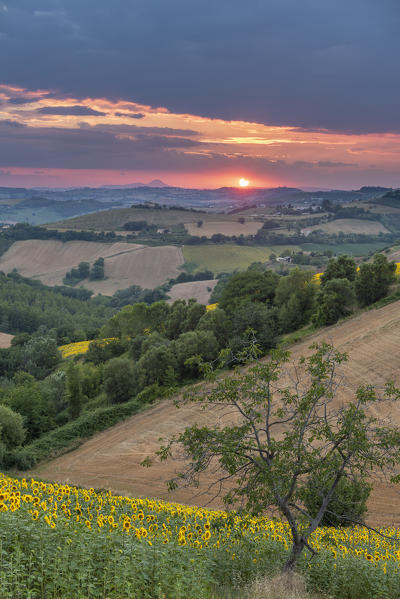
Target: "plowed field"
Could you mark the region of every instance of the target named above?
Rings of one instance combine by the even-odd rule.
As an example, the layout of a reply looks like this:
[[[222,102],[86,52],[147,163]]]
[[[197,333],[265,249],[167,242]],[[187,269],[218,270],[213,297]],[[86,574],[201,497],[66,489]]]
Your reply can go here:
[[[171,400],[165,400],[145,411],[99,434],[74,451],[38,467],[33,474],[46,478],[99,488],[109,488],[116,492],[146,496],[161,497],[186,503],[205,505],[209,502],[214,506],[219,506],[220,502],[209,489],[209,480],[205,481],[201,489],[182,489],[170,494],[166,492],[165,481],[172,476],[179,463],[175,460],[145,468],[139,466],[144,457],[153,453],[159,447],[159,438],[173,435],[193,423],[214,423],[219,414],[212,411],[205,412],[195,405],[176,409]],[[294,358],[311,352],[309,348],[311,342],[325,340],[333,343],[337,349],[348,352],[349,360],[343,367],[344,383],[336,401],[348,401],[359,384],[368,383],[381,387],[390,378],[400,385],[400,301],[380,309],[368,311],[360,316],[324,330],[294,346],[292,353]],[[369,502],[369,521],[375,524],[400,526],[400,488],[394,489],[380,481],[375,486]],[[400,423],[400,405],[391,405],[385,411],[393,423]]]
[[[63,242],[55,240],[30,240],[16,242],[0,258],[0,270],[7,273],[16,268],[21,275],[38,279],[47,285],[61,285],[63,278],[67,272],[83,261],[92,263],[101,256],[105,259],[105,281],[83,281],[79,284],[98,293],[111,296],[116,290],[126,288],[133,284],[146,288],[153,288],[161,284],[170,278],[176,277],[180,272],[177,267],[184,263],[181,249],[174,246],[146,247],[141,245],[119,242],[110,244],[94,242],[77,241]]]

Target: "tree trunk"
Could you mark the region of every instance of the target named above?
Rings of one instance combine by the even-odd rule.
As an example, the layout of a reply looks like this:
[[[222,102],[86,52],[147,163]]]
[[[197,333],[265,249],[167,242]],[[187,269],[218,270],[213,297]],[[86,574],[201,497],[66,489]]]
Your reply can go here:
[[[305,546],[303,540],[298,543],[293,543],[291,551],[289,556],[283,568],[283,572],[291,572],[293,571],[302,552]]]

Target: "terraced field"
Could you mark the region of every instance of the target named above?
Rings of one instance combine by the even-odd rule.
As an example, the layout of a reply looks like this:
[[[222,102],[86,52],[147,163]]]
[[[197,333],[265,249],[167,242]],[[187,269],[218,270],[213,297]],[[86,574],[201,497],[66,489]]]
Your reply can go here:
[[[164,498],[190,504],[220,506],[220,501],[213,498],[213,492],[209,488],[210,479],[205,480],[199,489],[180,489],[171,494],[167,493],[165,483],[181,465],[179,457],[162,464],[157,464],[150,468],[144,468],[139,465],[145,456],[153,454],[159,445],[159,438],[173,435],[193,423],[214,423],[218,415],[213,410],[203,411],[196,405],[189,405],[177,410],[171,400],[166,400],[104,432],[100,433],[76,450],[36,468],[34,474],[50,480],[62,481],[99,488],[109,488],[118,493]],[[337,398],[337,403],[349,401],[358,385],[368,383],[381,388],[389,378],[400,384],[400,301],[377,310],[371,310],[357,317],[321,331],[293,347],[293,358],[310,353],[309,347],[313,341],[326,340],[334,344],[337,349],[348,352],[349,360],[343,367],[344,384]],[[377,481],[369,502],[369,521],[377,525],[400,525],[400,488],[393,488],[384,481]],[[400,424],[400,405],[393,404],[381,409],[380,414],[385,413],[391,422]]]

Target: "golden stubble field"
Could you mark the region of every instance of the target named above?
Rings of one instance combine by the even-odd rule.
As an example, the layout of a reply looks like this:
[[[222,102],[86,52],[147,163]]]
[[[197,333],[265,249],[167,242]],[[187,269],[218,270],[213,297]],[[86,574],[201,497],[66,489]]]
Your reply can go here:
[[[171,494],[167,492],[165,483],[182,464],[177,460],[171,460],[165,463],[156,463],[152,468],[144,468],[139,465],[147,455],[152,455],[159,446],[159,438],[171,436],[194,423],[213,424],[219,416],[213,411],[203,411],[196,405],[188,405],[178,409],[173,404],[172,400],[164,400],[135,416],[97,435],[86,442],[79,448],[52,461],[37,467],[32,474],[51,480],[67,482],[88,487],[112,489],[116,493],[163,498],[191,504],[220,507],[221,503],[218,499],[212,499],[214,493],[208,489],[210,480],[205,480],[199,489],[180,489]],[[366,382],[381,388],[389,378],[400,384],[400,301],[378,310],[372,310],[352,319],[325,329],[291,348],[293,358],[309,354],[311,343],[324,340],[333,343],[337,350],[349,352],[349,360],[342,368],[345,382],[337,398],[338,402],[349,401],[358,385]],[[369,521],[376,525],[391,525],[400,526],[400,487],[395,488],[379,480],[375,486],[369,502]],[[392,404],[386,414],[391,421],[400,425],[400,405]]]
[[[73,267],[77,267],[80,262],[85,261],[91,264],[100,257],[105,258],[105,281],[83,281],[79,284],[98,293],[105,295],[112,295],[116,290],[126,288],[134,284],[138,285],[144,288],[153,288],[161,284],[170,278],[174,278],[181,272],[178,268],[184,261],[181,249],[174,246],[149,247],[137,244],[118,242],[109,244],[95,242],[77,241],[63,242],[56,240],[29,240],[15,242],[0,258],[0,270],[7,273],[16,268],[21,275],[38,279],[49,286],[62,285],[63,276]]]

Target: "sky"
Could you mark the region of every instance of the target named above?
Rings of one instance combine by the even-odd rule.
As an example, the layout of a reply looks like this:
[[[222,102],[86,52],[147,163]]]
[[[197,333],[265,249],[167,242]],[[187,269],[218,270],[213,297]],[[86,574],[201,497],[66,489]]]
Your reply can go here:
[[[363,185],[400,186],[400,75],[400,0],[131,0],[0,0],[0,186],[45,186],[56,187],[147,182],[157,177],[169,185],[204,188],[237,185],[240,177],[259,187],[285,186],[355,189]]]

